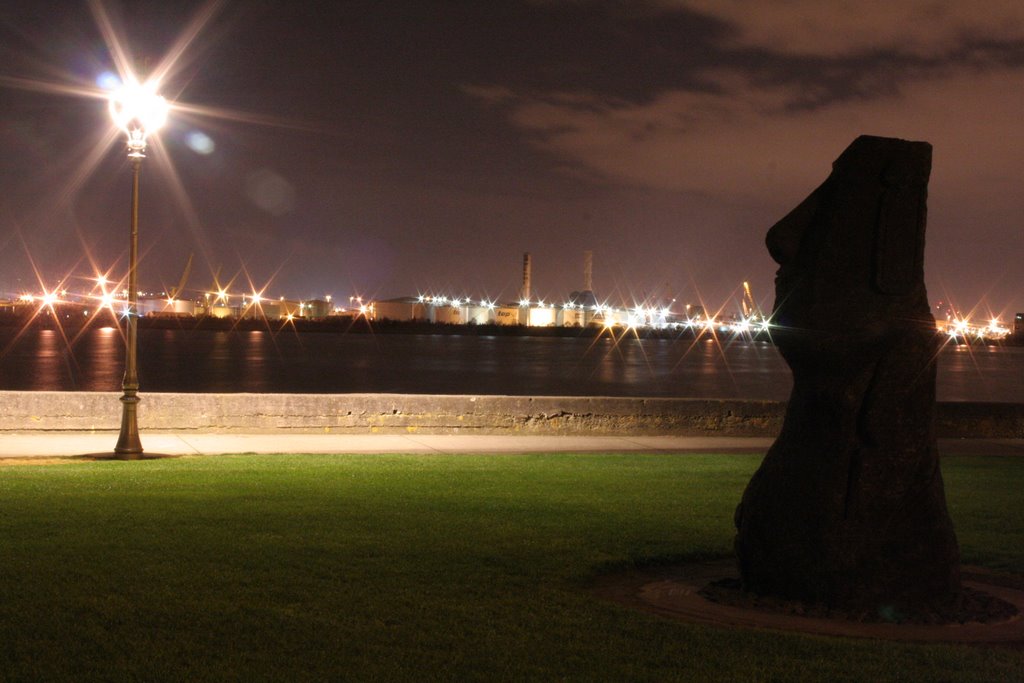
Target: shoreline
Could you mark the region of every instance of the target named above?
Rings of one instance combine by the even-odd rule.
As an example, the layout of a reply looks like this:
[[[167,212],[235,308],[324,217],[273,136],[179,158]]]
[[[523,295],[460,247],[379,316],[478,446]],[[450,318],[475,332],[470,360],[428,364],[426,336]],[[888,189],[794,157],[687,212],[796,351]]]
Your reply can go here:
[[[590,325],[584,326],[551,326],[545,327],[518,325],[437,323],[426,321],[369,320],[362,317],[334,316],[320,319],[277,320],[253,318],[228,318],[157,315],[138,318],[139,330],[156,330],[246,332],[254,331],[308,333],[433,335],[489,337],[494,336],[524,337],[597,338],[605,335],[616,338],[627,334],[639,339],[697,339],[709,333],[702,327],[683,327],[663,328]],[[92,318],[84,321],[76,316],[31,316],[0,314],[0,328],[62,329],[76,333],[93,326],[119,326],[119,321],[112,316],[109,320],[98,323]],[[966,339],[956,345],[1024,347],[1024,333],[998,340],[980,338]],[[773,344],[770,332],[738,333],[713,331],[712,336]],[[946,338],[945,333],[937,332],[937,336]]]

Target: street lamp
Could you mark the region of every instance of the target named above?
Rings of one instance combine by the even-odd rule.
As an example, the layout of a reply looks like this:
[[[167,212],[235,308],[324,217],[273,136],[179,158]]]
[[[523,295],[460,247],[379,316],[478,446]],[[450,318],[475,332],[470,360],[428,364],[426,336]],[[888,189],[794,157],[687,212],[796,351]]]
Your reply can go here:
[[[142,160],[145,156],[148,135],[154,133],[165,123],[169,107],[165,99],[157,94],[155,82],[140,84],[133,78],[112,94],[109,103],[109,110],[115,124],[127,134],[127,155],[132,167],[129,265],[125,368],[122,386],[122,419],[119,437],[114,450],[114,457],[128,460],[141,458],[143,450],[139,437],[137,418],[138,395],[137,354],[138,282],[137,278],[139,178]]]

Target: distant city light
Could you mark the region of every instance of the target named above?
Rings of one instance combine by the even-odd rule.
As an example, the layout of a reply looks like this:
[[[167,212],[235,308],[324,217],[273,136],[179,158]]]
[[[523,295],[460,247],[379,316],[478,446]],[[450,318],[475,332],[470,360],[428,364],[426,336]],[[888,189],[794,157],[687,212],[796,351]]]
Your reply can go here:
[[[497,301],[485,297],[424,295],[378,303],[359,295],[349,296],[349,308],[328,305],[334,297],[326,294],[313,301],[289,299],[282,295],[272,297],[258,291],[240,295],[222,287],[183,298],[166,292],[139,292],[139,296],[159,300],[162,305],[144,307],[145,315],[236,317],[244,318],[258,316],[282,320],[316,318],[338,315],[364,316],[368,319],[413,320],[453,324],[521,325],[528,327],[601,327],[636,330],[692,330],[694,335],[770,341],[774,325],[759,312],[750,312],[751,306],[745,306],[743,312],[727,313],[725,305],[715,314],[706,314],[704,305],[679,304],[680,310],[674,313],[670,304],[659,302],[615,306],[608,301],[586,304],[569,299],[560,304],[528,299]],[[35,312],[48,308],[64,311],[68,307],[86,307],[90,315],[128,299],[128,290],[116,288],[104,274],[78,278],[93,281],[103,289],[77,292],[58,286],[51,291],[10,295],[8,302],[29,305],[35,302]],[[935,329],[955,345],[1006,340],[1015,334],[1013,322],[1008,324],[990,312],[983,320],[978,320],[950,308],[944,319],[935,320]],[[240,298],[242,306],[229,309],[225,306],[230,297]],[[411,307],[415,302],[422,302],[427,309]],[[518,315],[511,308],[517,306],[524,309]],[[411,306],[402,310],[402,303]]]

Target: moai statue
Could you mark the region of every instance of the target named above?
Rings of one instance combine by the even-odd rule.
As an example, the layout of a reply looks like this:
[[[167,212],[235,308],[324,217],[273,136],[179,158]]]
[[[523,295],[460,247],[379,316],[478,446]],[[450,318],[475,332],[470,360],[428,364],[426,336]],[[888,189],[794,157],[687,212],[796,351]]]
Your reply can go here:
[[[748,485],[736,513],[736,549],[744,589],[759,594],[859,610],[909,610],[955,598],[960,589],[958,544],[947,510],[934,430],[935,364],[939,341],[924,286],[923,265],[927,186],[931,164],[930,144],[862,135],[840,155],[826,181],[767,233],[767,248],[778,265],[773,334],[795,380],[782,431]]]

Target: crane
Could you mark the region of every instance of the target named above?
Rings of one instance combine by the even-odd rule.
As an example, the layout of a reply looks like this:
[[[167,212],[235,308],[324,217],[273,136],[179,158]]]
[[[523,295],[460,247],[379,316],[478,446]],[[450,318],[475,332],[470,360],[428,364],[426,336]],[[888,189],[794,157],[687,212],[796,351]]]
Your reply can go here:
[[[176,299],[183,290],[190,274],[191,270],[194,253],[190,253],[184,271],[177,287],[172,289],[168,293],[168,298],[172,300]]]
[[[742,309],[744,317],[749,318],[755,317],[759,319],[763,319],[763,314],[753,298],[752,291],[749,282],[743,281],[743,297],[741,301]]]

